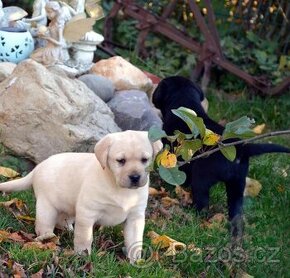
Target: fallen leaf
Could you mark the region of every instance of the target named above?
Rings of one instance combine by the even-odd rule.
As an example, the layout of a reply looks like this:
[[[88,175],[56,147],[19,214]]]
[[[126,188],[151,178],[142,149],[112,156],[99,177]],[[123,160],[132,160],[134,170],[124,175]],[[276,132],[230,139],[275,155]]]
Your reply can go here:
[[[9,241],[21,243],[24,243],[31,240],[26,236],[29,234],[26,234],[23,232],[22,231],[14,232],[11,233],[4,230],[0,230],[0,243],[5,241]]]
[[[170,243],[169,247],[168,248],[164,254],[166,256],[175,256],[176,254],[181,252],[185,250],[186,249],[186,245],[184,243],[178,242],[177,241],[175,242]]]
[[[166,208],[177,205],[179,205],[179,201],[176,199],[171,198],[167,196],[168,197],[163,197],[161,200],[162,205]]]
[[[252,129],[255,134],[261,134],[264,130],[266,126],[265,123],[261,124],[256,126]]]
[[[27,216],[28,214],[28,209],[24,201],[16,198],[13,199],[5,202],[0,202],[0,206],[2,206],[9,210],[16,218],[23,216]]]
[[[183,243],[177,241],[165,235],[160,235],[155,232],[155,231],[151,231],[147,234],[151,240],[152,244],[157,246],[162,249],[167,248],[167,249],[164,254],[166,256],[173,256],[182,251],[186,249],[186,245]]]
[[[160,190],[155,189],[157,188],[149,187],[149,195],[155,197],[159,196],[162,197],[168,196],[168,192],[166,192],[164,187],[161,187]]]
[[[1,175],[8,178],[14,178],[20,175],[19,173],[12,169],[11,168],[3,167],[0,166],[0,175]]]
[[[285,186],[281,185],[278,185],[277,187],[277,191],[281,193],[284,193],[285,191]]]
[[[22,235],[18,232],[14,232],[10,234],[8,238],[8,239],[13,241],[14,242],[18,242],[22,243],[26,242],[26,239],[22,237]]]
[[[17,219],[22,220],[29,222],[35,222],[35,218],[33,217],[31,217],[27,215],[21,215],[17,216]]]
[[[221,213],[218,213],[216,214],[207,221],[203,221],[203,223],[201,225],[202,227],[211,229],[214,228],[219,227],[226,222],[226,217],[225,215]]]
[[[12,267],[13,273],[13,277],[16,278],[20,278],[27,277],[27,275],[25,273],[25,269],[24,271],[23,265],[22,265],[18,263],[14,262]]]
[[[202,254],[202,249],[198,247],[195,246],[195,244],[190,244],[187,246],[187,250],[192,251],[190,252],[194,252],[198,255]]]
[[[226,221],[226,216],[222,213],[217,213],[208,220],[210,223],[221,223]]]
[[[192,199],[191,192],[186,191],[180,186],[176,186],[175,191],[176,194],[181,203],[181,205],[185,207],[188,206],[192,205],[193,201]]]
[[[23,249],[30,249],[49,250],[56,251],[58,249],[57,245],[53,242],[51,242],[43,243],[39,241],[35,241],[33,242],[28,242],[23,245]]]
[[[10,234],[10,233],[4,230],[0,230],[0,243],[6,241],[8,238]]]
[[[42,269],[41,268],[38,272],[31,275],[31,278],[41,278],[45,276],[43,276],[44,274],[44,270]]]
[[[254,179],[247,177],[246,178],[246,184],[244,192],[244,196],[256,197],[258,195],[262,188],[262,186],[260,182]]]

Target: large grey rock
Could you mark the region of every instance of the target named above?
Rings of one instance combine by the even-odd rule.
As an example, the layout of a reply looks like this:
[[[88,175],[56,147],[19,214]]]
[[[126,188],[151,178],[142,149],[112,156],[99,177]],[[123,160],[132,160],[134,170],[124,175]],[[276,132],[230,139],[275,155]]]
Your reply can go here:
[[[152,106],[149,101],[147,94],[144,92],[136,90],[125,90],[116,92],[115,96],[107,103],[113,112],[115,116],[115,120],[119,127],[123,130],[148,130],[153,125],[161,127],[162,125],[162,121],[158,116],[156,110]]]
[[[92,151],[96,142],[105,135],[112,132],[120,131],[113,119],[113,114],[106,104],[80,81],[76,79],[70,79],[64,74],[57,74],[38,63],[30,59],[22,62],[16,67],[12,75],[4,80],[0,85],[0,141],[6,146],[18,154],[29,158],[38,163],[55,153],[74,151],[83,152]]]
[[[115,88],[111,80],[108,79],[102,76],[100,76],[93,74],[85,74],[81,76],[78,79],[85,83],[91,90],[105,102],[108,102],[113,97],[115,90]]]

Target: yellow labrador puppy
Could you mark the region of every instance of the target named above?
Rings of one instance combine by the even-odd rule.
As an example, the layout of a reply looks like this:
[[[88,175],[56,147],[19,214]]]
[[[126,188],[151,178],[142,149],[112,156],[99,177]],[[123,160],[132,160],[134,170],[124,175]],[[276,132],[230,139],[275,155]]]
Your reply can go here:
[[[132,263],[141,256],[143,233],[145,221],[145,210],[147,205],[149,182],[149,175],[146,168],[156,154],[162,147],[161,142],[151,143],[148,138],[148,133],[144,131],[126,131],[108,134],[95,145],[95,153],[63,153],[54,155],[42,162],[31,172],[26,177],[0,184],[0,191],[10,192],[28,189],[32,184],[37,201],[36,206],[36,225],[35,229],[38,236],[44,236],[53,233],[55,226],[64,228],[69,223],[75,222],[74,243],[74,250],[79,253],[86,251],[90,254],[93,237],[93,227],[95,223],[108,226],[113,226],[124,222],[124,231],[125,245],[128,257]]]

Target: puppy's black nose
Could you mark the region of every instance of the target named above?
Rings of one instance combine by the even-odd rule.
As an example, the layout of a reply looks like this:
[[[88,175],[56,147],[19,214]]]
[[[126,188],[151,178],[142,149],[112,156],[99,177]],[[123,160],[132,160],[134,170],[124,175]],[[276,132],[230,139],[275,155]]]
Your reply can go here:
[[[133,184],[137,184],[138,183],[140,179],[140,175],[136,175],[138,174],[134,175],[130,175],[129,178]]]

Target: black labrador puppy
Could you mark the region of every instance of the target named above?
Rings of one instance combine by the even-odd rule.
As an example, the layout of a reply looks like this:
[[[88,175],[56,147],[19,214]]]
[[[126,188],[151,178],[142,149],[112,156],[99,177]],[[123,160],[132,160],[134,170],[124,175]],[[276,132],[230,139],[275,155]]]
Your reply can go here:
[[[187,177],[186,184],[191,186],[194,204],[198,211],[208,207],[209,203],[209,188],[220,181],[225,183],[227,195],[228,210],[229,218],[232,224],[232,235],[237,237],[242,231],[242,217],[243,197],[248,170],[250,157],[266,153],[279,152],[284,152],[289,153],[290,149],[279,145],[266,143],[264,144],[252,144],[236,145],[237,150],[236,159],[232,162],[225,158],[221,152],[216,152],[205,158],[201,158],[183,166],[181,170],[185,172]],[[156,88],[153,94],[153,104],[161,111],[163,119],[163,130],[169,135],[173,135],[174,131],[178,130],[184,133],[190,133],[188,126],[178,117],[173,114],[171,110],[176,109],[182,106],[194,110],[199,117],[203,118],[206,127],[216,133],[222,135],[224,128],[209,117],[203,107],[202,102],[205,98],[201,89],[190,80],[179,76],[174,76],[163,79]]]

